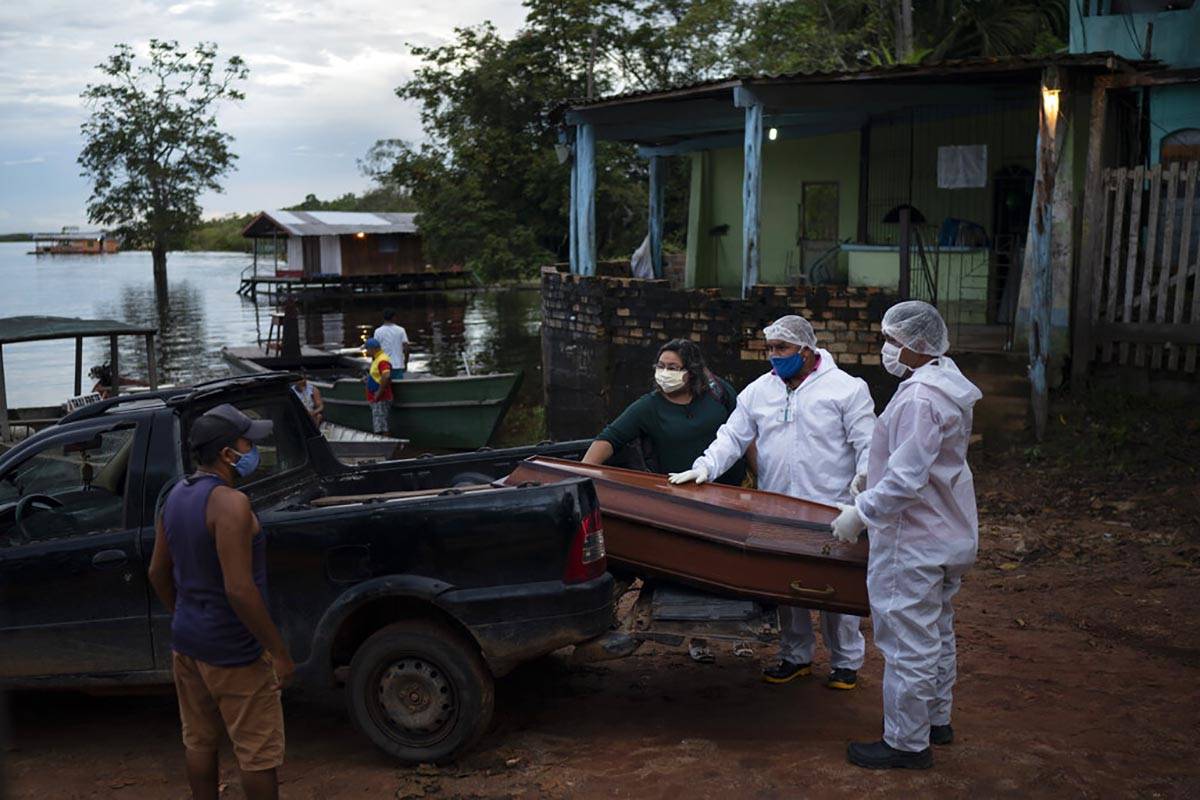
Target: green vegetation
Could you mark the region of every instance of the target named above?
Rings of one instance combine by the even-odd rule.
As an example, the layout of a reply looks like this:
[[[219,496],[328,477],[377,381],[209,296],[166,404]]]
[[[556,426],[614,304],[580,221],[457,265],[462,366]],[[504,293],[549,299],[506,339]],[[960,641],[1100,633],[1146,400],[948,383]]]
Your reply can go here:
[[[215,109],[221,102],[242,100],[244,95],[234,86],[248,77],[248,70],[240,57],[232,56],[220,68],[215,44],[200,43],[190,51],[175,42],[150,39],[147,60],[140,60],[133,46],[119,43],[106,61],[97,66],[104,80],[87,86],[82,95],[92,114],[81,128],[85,144],[77,160],[93,187],[87,208],[90,222],[112,228],[127,248],[148,247],[152,250],[155,280],[165,285],[167,251],[182,246],[190,232],[200,221],[199,195],[205,191],[221,191],[220,179],[232,169],[237,157],[229,148],[233,138],[217,128]]]
[[[362,167],[384,186],[407,186],[416,202],[428,260],[436,264],[463,264],[489,281],[533,275],[541,264],[567,259],[569,167],[556,158],[562,102],[628,91],[655,90],[727,75],[816,70],[844,70],[929,58],[1008,55],[1059,49],[1066,34],[1066,0],[915,0],[911,4],[861,0],[526,0],[526,23],[512,38],[505,38],[489,23],[458,29],[447,45],[411,49],[424,63],[395,93],[420,107],[426,142],[378,141],[367,154]],[[628,258],[645,234],[646,163],[629,148],[600,142],[597,148],[597,244],[600,257]],[[687,159],[670,159],[664,236],[668,247],[683,243],[688,186]]]

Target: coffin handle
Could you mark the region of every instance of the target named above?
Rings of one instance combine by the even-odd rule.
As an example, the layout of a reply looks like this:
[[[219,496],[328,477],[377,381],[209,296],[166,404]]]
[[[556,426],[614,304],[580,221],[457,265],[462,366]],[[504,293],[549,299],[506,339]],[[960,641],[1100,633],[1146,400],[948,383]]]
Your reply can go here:
[[[836,592],[833,586],[827,584],[824,589],[808,588],[804,587],[799,580],[792,580],[789,585],[790,589],[796,594],[813,597],[827,597],[832,595]]]

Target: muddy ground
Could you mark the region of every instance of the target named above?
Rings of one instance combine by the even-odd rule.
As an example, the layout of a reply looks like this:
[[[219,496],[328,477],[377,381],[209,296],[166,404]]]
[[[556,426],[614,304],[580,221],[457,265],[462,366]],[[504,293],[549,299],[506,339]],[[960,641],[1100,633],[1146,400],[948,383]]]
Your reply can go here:
[[[715,665],[694,665],[682,650],[649,647],[627,660],[575,668],[561,654],[539,661],[500,681],[495,728],[477,750],[454,767],[399,768],[373,750],[336,710],[296,699],[287,701],[288,762],[281,771],[284,798],[598,798],[997,797],[1200,798],[1200,486],[1196,477],[1200,424],[1191,411],[1167,427],[1068,408],[1058,411],[1055,443],[1038,448],[983,448],[974,459],[981,512],[981,555],[958,600],[959,679],[952,746],[935,749],[935,769],[923,772],[868,772],[845,764],[845,743],[879,735],[881,662],[872,645],[857,691],[827,691],[816,676],[779,688],[759,682],[759,660],[771,655],[761,648],[749,660],[720,651]],[[12,740],[6,766],[12,798],[178,798],[186,796],[172,696],[108,697],[27,693],[11,699]],[[225,753],[226,797],[242,797]]]

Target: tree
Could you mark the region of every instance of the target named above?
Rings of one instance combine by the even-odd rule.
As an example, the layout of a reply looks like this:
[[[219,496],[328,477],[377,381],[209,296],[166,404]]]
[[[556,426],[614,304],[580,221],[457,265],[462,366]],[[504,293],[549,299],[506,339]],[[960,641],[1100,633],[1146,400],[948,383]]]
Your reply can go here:
[[[156,285],[165,285],[167,250],[184,245],[188,231],[200,221],[199,195],[205,190],[222,191],[219,179],[231,170],[237,157],[230,149],[232,137],[218,129],[214,109],[223,101],[236,101],[245,98],[235,85],[246,78],[249,70],[239,56],[232,56],[219,69],[216,44],[201,43],[189,51],[174,41],[150,40],[148,62],[140,62],[133,47],[121,43],[98,68],[106,80],[87,86],[82,96],[91,109],[91,117],[81,126],[85,144],[77,160],[93,189],[87,207],[90,222],[113,227],[130,245],[151,247]]]

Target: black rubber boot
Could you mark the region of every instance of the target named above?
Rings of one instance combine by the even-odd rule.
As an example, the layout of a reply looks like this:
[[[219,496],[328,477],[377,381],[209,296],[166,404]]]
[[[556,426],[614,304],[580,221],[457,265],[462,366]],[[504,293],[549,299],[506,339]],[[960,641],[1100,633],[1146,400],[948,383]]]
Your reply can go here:
[[[825,684],[827,688],[842,690],[851,690],[856,687],[857,679],[857,674],[856,670],[844,668],[837,668],[832,670],[828,676]]]
[[[882,740],[874,742],[856,742],[848,745],[847,752],[848,761],[857,766],[874,769],[900,768],[905,769],[927,769],[933,766],[932,750],[928,747],[920,752],[908,752],[895,749]]]
[[[785,684],[799,677],[811,675],[811,663],[799,664],[781,659],[778,663],[762,670],[763,679],[768,683],[779,684]]]
[[[948,745],[952,743],[954,739],[954,735],[953,730],[950,724],[944,725],[932,725],[930,729],[930,743],[933,745]]]

